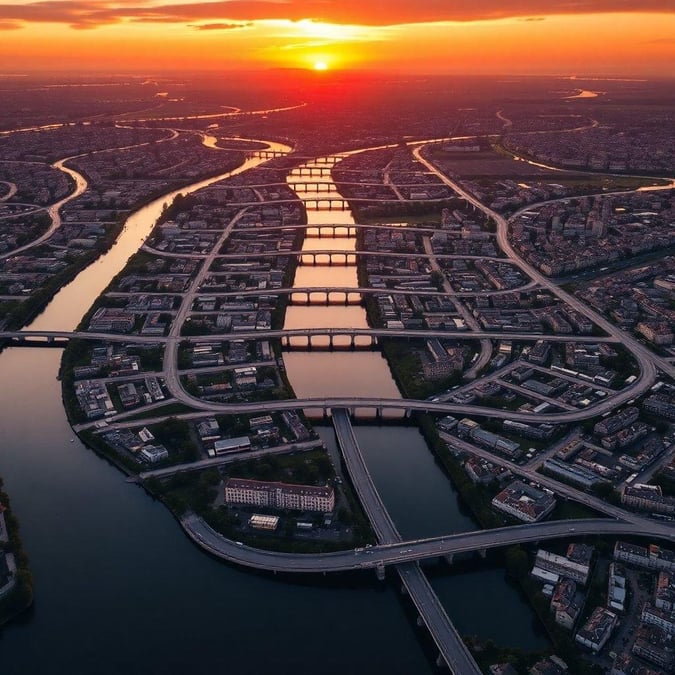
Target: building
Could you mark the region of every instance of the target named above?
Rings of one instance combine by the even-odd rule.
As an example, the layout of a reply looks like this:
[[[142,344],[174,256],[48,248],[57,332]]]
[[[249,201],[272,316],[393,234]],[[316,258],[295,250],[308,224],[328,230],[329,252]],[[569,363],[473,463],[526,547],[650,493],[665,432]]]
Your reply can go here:
[[[488,431],[481,428],[479,424],[473,420],[465,418],[458,422],[457,427],[457,433],[460,438],[468,437],[476,443],[476,444],[504,455],[512,459],[519,457],[522,453],[520,444]]]
[[[535,522],[544,518],[552,512],[556,504],[553,495],[528,485],[520,480],[516,480],[495,496],[492,501],[492,507],[525,522]]]
[[[135,324],[135,315],[120,308],[111,308],[101,307],[95,312],[90,321],[89,326],[89,330],[97,332],[105,332],[126,333],[132,330]]]
[[[248,521],[249,526],[254,529],[269,531],[275,531],[277,528],[280,520],[278,516],[258,514],[253,514]]]
[[[568,578],[562,578],[556,585],[551,600],[551,609],[554,615],[555,622],[559,625],[569,630],[572,630],[577,619],[582,610],[584,597],[581,593],[577,591],[577,586],[576,582]]]
[[[610,611],[602,607],[597,607],[582,628],[577,633],[575,637],[576,642],[596,653],[600,651],[609,639],[618,619],[617,615]]]
[[[539,549],[536,555],[534,567],[539,569],[548,571],[561,577],[565,577],[583,585],[587,583],[590,573],[590,563],[576,562],[567,557],[558,555],[550,552],[543,549]]]
[[[489,667],[489,671],[490,675],[518,675],[517,671],[513,667],[510,663],[503,663],[501,664],[494,664]]]
[[[640,484],[627,485],[623,490],[621,499],[622,503],[633,508],[654,513],[669,515],[675,515],[675,498],[671,497],[663,496],[660,486]]]
[[[654,598],[654,603],[656,607],[665,611],[675,611],[675,574],[671,572],[661,571],[658,576]]]
[[[602,477],[585,467],[576,464],[572,465],[555,458],[549,458],[544,461],[543,466],[545,473],[568,483],[582,488],[588,490],[598,483],[607,482]]]
[[[569,671],[567,664],[560,658],[555,655],[551,655],[542,659],[532,666],[528,671],[528,675],[566,675]]]
[[[144,447],[140,452],[140,456],[148,462],[152,464],[160,462],[169,458],[169,453],[165,447],[160,445],[154,446],[150,445]]]
[[[223,455],[232,452],[243,451],[250,450],[251,446],[250,438],[247,436],[246,436],[218,440],[214,442],[214,451],[217,456]]]
[[[673,672],[672,668],[675,664],[675,654],[672,648],[672,642],[669,636],[660,628],[654,625],[646,625],[642,624],[638,629],[632,649],[633,654],[642,658],[669,672]]]
[[[643,410],[648,413],[671,420],[675,420],[675,406],[668,397],[660,394],[655,394],[648,397],[643,404]]]
[[[248,504],[283,509],[289,509],[327,513],[334,509],[335,497],[333,488],[329,486],[322,487],[259,481],[246,479],[230,478],[225,485],[225,500],[227,504]]]
[[[122,406],[126,408],[140,404],[140,397],[137,389],[134,383],[126,383],[124,384],[118,385],[117,390]]]
[[[664,321],[653,320],[646,320],[637,324],[637,331],[651,342],[657,345],[670,345],[673,341],[673,332],[669,323]]]
[[[663,670],[650,668],[646,666],[635,658],[629,653],[623,653],[616,657],[609,675],[663,675]]]
[[[612,562],[609,566],[608,589],[608,599],[607,603],[609,608],[616,611],[623,612],[625,607],[627,588],[627,581],[624,568],[616,562]]]
[[[613,434],[629,426],[639,419],[639,411],[635,406],[630,406],[616,414],[608,417],[595,424],[594,429],[594,433],[602,436]]]
[[[642,622],[648,625],[656,626],[662,630],[670,637],[675,636],[675,612],[663,610],[656,607],[647,601],[642,608],[641,617]]]
[[[625,542],[617,541],[614,550],[614,559],[628,564],[652,570],[675,572],[675,553],[667,549],[663,549],[657,545],[652,544],[647,548],[631,544]]]

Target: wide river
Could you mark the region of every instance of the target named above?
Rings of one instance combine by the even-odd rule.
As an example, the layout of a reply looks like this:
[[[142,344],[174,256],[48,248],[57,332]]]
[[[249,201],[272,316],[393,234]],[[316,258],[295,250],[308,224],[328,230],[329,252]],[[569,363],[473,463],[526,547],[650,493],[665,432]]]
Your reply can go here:
[[[31,560],[35,585],[35,608],[0,633],[0,660],[2,675],[62,674],[76,675],[199,674],[220,670],[237,675],[253,675],[272,669],[279,674],[430,673],[435,671],[395,590],[395,585],[378,585],[372,574],[341,580],[327,577],[325,583],[295,583],[230,567],[207,556],[184,536],[179,526],[166,509],[75,439],[65,417],[57,375],[61,352],[56,349],[8,349],[0,356],[0,471],[21,524],[24,543]],[[404,537],[474,529],[475,525],[460,509],[455,491],[435,463],[416,428],[362,426],[355,429],[374,479]],[[435,578],[433,584],[461,632],[492,639],[499,644],[533,649],[545,647],[546,640],[534,630],[531,612],[518,593],[505,583],[502,570],[481,567],[477,571]],[[31,328],[72,329],[107,284],[147,236],[169,195],[132,214],[116,246],[60,292]],[[300,395],[321,384],[320,393],[365,391],[367,385],[380,395],[398,396],[386,364],[377,352],[292,352],[284,356],[292,383]],[[295,322],[326,321],[325,307],[290,308],[286,323]],[[299,274],[317,274],[325,286],[327,272],[341,268],[300,268]],[[332,452],[336,452],[332,428],[318,429]],[[350,321],[366,321],[359,307],[349,308]],[[307,239],[306,248],[316,248],[318,240]],[[203,182],[180,191],[186,193],[203,186]]]

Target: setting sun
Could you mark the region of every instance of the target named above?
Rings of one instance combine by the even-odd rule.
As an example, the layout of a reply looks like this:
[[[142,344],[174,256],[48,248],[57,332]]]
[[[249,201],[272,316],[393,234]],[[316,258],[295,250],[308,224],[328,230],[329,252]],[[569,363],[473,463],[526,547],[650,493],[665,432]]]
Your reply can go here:
[[[313,66],[314,70],[319,71],[326,71],[328,68],[328,64],[324,61],[320,60],[315,62],[314,62]]]

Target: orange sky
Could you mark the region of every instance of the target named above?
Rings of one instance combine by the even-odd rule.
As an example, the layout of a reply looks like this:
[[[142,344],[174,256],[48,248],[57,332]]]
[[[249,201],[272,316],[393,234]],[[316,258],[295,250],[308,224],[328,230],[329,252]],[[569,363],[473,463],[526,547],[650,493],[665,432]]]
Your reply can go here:
[[[183,2],[131,0],[53,0],[38,2],[11,0],[0,4],[0,73],[41,70],[142,71],[162,69],[226,69],[268,67],[309,67],[322,60],[330,67],[429,73],[486,73],[672,76],[675,59],[675,14],[671,0],[631,2],[621,0],[468,0],[227,0],[223,2]],[[638,4],[641,11],[628,11]]]

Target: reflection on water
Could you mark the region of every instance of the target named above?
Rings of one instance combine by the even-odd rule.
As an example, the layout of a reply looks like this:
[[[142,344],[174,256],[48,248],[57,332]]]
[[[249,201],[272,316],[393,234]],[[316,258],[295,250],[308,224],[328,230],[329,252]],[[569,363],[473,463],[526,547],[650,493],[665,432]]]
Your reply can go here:
[[[321,352],[286,351],[283,357],[289,380],[298,397],[376,396],[386,398],[400,398],[400,393],[393,380],[387,363],[379,351]],[[284,328],[368,328],[365,310],[359,305],[341,306],[335,297],[335,304],[292,305],[287,308]],[[354,251],[356,243],[355,232],[342,227],[337,236],[329,236],[327,229],[320,233],[311,225],[355,224],[350,211],[317,211],[307,208],[308,229],[302,250],[315,250]],[[346,265],[342,255],[337,265],[299,265],[294,280],[294,287],[358,287],[355,259],[349,258]],[[331,196],[339,197],[336,187],[329,176],[310,178],[300,177],[298,168],[288,176],[288,182],[301,199],[315,200]],[[312,181],[330,184],[317,193],[313,187],[308,191],[303,183]],[[335,347],[348,347],[351,339],[336,337],[334,342]],[[311,342],[315,346],[328,346],[328,338],[314,337]],[[292,340],[292,346],[304,346],[307,342],[306,337]],[[369,338],[356,338],[355,345],[370,345]],[[320,301],[321,295],[312,296],[312,301]],[[320,166],[310,163],[302,168]],[[391,417],[398,417],[402,413],[391,413]]]
[[[362,585],[320,586],[285,582],[278,577],[256,575],[213,559],[187,539],[169,511],[75,439],[61,404],[60,382],[56,380],[61,349],[16,349],[0,353],[0,382],[12,382],[12,387],[0,387],[0,471],[21,524],[21,532],[34,575],[35,608],[20,620],[3,628],[0,643],[1,675],[145,675],[207,675],[224,670],[231,675],[251,675],[267,672],[272,658],[276,674],[313,673],[332,675],[361,672],[429,675],[433,670],[405,616],[395,590],[375,587],[374,576],[361,576]],[[223,611],[237,620],[225,620]]]
[[[112,278],[122,270],[131,256],[138,250],[150,233],[166,205],[170,204],[178,194],[188,194],[226,178],[240,173],[264,161],[253,157],[234,170],[209,179],[203,180],[154,200],[129,216],[120,235],[109,251],[86,269],[79,273],[75,280],[61,289],[52,300],[45,311],[28,326],[28,330],[73,330],[78,324],[84,314],[110,282]],[[285,151],[291,149],[280,144],[270,143],[270,150]]]
[[[580,90],[577,94],[569,96],[563,97],[566,99],[577,99],[594,98],[599,96],[602,92],[593,91],[589,90]]]
[[[360,396],[378,396],[388,398],[396,398],[400,396],[384,358],[379,352],[361,351],[339,351],[325,352],[288,351],[284,353],[284,361],[296,394],[299,389],[304,397],[338,396],[345,393]]]

